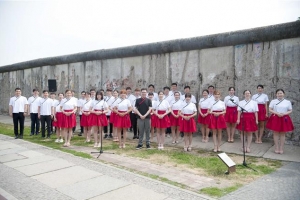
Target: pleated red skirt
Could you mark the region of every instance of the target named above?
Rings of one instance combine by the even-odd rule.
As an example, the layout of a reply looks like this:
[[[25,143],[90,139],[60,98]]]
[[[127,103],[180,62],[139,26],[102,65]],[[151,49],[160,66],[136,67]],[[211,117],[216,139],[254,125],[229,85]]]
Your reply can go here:
[[[192,133],[196,132],[196,126],[195,119],[193,118],[188,119],[190,120],[186,120],[181,117],[180,120],[181,120],[180,125],[180,131],[183,132],[188,133],[192,132]],[[191,114],[184,114],[184,116],[189,116],[193,114]]]
[[[90,111],[83,111],[82,115],[81,116],[80,126],[87,127],[91,127],[92,125],[92,114],[86,115],[85,116],[84,112],[86,113]]]
[[[151,127],[156,127],[157,123],[157,116],[154,114],[152,114],[151,117]]]
[[[225,116],[225,121],[228,123],[235,123],[237,122],[237,118],[238,114],[237,107],[228,107],[227,105]]]
[[[161,128],[166,128],[170,127],[170,120],[168,116],[169,115],[166,115],[161,119],[157,117],[156,124],[156,126],[154,127]],[[158,114],[163,114],[167,111],[158,110],[158,112],[157,110]]]
[[[64,115],[66,114],[62,114],[62,119],[61,128],[72,128],[76,126],[76,115],[73,113],[69,116]],[[72,110],[64,110],[64,112],[72,112],[74,111]]]
[[[294,126],[292,121],[289,115],[285,115],[282,117],[280,117],[274,114],[272,114],[267,122],[266,127],[268,129],[269,129],[273,131],[280,132],[289,132],[294,130]]]
[[[171,126],[179,126],[180,117],[176,118],[175,118],[171,113],[169,117]],[[176,116],[177,115],[179,111],[177,110],[173,110],[173,112]]]
[[[269,118],[266,117],[266,111],[265,104],[258,104],[258,111],[259,109],[258,114],[258,121],[265,121]]]
[[[92,126],[98,126],[103,127],[108,125],[108,123],[107,119],[106,114],[102,114],[98,115],[94,114],[91,114],[91,122]],[[100,110],[94,110],[97,111],[102,111]]]
[[[110,119],[110,123],[114,124],[116,120],[116,113],[115,112],[111,112]]]
[[[58,121],[54,121],[53,119],[53,126],[59,128],[63,127],[62,126],[63,114],[62,112],[56,112],[56,120]]]
[[[240,130],[241,132],[243,127],[244,125],[244,131],[247,132],[253,132],[258,130],[255,118],[255,113],[242,113],[241,115],[240,122],[236,127],[236,129]]]
[[[224,116],[224,115],[215,116],[212,114],[210,114],[210,119],[209,126],[208,124],[209,129],[225,129],[227,127],[226,122]],[[223,112],[221,111],[212,111],[215,112]]]
[[[210,119],[210,114],[206,115],[208,116],[202,117],[199,113],[198,119],[198,123],[206,125],[209,125]],[[204,115],[205,114],[208,112],[208,109],[201,109],[201,111]]]
[[[114,120],[114,126],[118,128],[129,128],[131,127],[131,123],[129,114],[127,114],[123,116],[117,115],[116,116]],[[128,111],[126,111],[117,111],[120,113],[124,113]]]

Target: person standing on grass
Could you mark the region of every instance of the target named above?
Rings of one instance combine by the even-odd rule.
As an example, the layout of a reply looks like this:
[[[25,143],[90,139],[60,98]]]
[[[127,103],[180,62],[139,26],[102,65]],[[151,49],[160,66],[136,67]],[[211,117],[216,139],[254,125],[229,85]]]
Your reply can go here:
[[[119,93],[118,90],[114,90],[113,93],[114,100],[110,106],[109,107],[110,112],[111,110],[110,118],[109,120],[112,125],[113,139],[114,142],[118,142],[119,141],[118,138],[117,129],[114,124],[115,124],[116,120],[116,113],[114,109],[115,106],[121,101],[119,97]]]
[[[80,109],[86,101],[86,93],[87,92],[83,91],[81,93],[81,98],[79,99],[77,105],[78,103],[78,112],[80,120],[80,125],[81,123],[82,116],[83,112],[82,114],[82,109]],[[84,130],[83,126],[80,126],[80,134],[79,132],[78,136],[82,136],[84,132]]]
[[[62,127],[63,114],[60,108],[62,100],[64,99],[64,95],[63,93],[59,93],[58,96],[58,100],[54,100],[52,106],[53,124],[53,125],[55,128],[55,130],[57,138],[55,141],[57,143],[63,143],[64,141],[62,137],[63,136]]]
[[[151,115],[150,119],[151,129],[151,133],[150,142],[152,142],[154,137],[155,137],[154,134],[154,130],[156,126],[157,116],[155,115],[155,111],[154,107],[155,109],[157,105],[157,101],[155,100],[154,99],[154,94],[151,92],[148,93],[148,98],[151,100],[152,104],[152,108],[150,114]]]
[[[43,98],[40,99],[38,109],[38,116],[41,121],[41,124],[42,138],[44,138],[46,137],[45,132],[46,127],[45,124],[47,124],[47,138],[50,138],[51,128],[51,120],[53,100],[50,97],[49,99],[49,94],[48,90],[44,90],[43,93]]]
[[[180,93],[176,91],[173,95],[174,95],[175,99],[171,101],[170,105],[171,107],[171,113],[169,116],[171,126],[172,136],[172,144],[178,143],[179,137],[180,127],[179,129],[180,123],[180,119],[179,111],[181,110],[182,106],[185,102],[185,98],[184,97],[184,101],[180,100]]]
[[[30,113],[31,125],[31,129],[30,136],[34,135],[34,134],[38,135],[40,127],[40,121],[38,117],[38,105],[41,98],[40,96],[39,98],[39,93],[38,89],[33,89],[33,96],[29,97],[28,100],[28,109]]]
[[[110,109],[115,100],[115,98],[112,94],[112,90],[111,89],[107,89],[106,92],[106,96],[105,100],[108,105],[109,109],[107,113],[106,112],[107,119],[109,123],[109,132],[108,130],[108,126],[106,126],[104,127],[104,131],[105,135],[104,138],[113,138],[112,134],[113,132],[113,125],[110,119],[111,114],[111,110]]]
[[[25,115],[27,114],[28,106],[28,102],[26,97],[20,95],[22,93],[20,88],[16,88],[15,91],[15,96],[10,98],[9,105],[9,114],[13,119],[14,129],[15,139],[23,139],[24,127]],[[20,125],[20,133],[18,133],[18,125]]]
[[[152,108],[152,102],[150,99],[146,98],[147,94],[147,90],[146,88],[142,88],[141,90],[142,96],[136,100],[134,110],[138,117],[137,122],[138,127],[139,131],[139,141],[137,146],[136,149],[141,149],[143,146],[144,132],[146,136],[146,148],[148,149],[152,148],[150,146],[150,115]]]
[[[89,92],[85,92],[85,100],[81,102],[81,105],[77,108],[81,110],[78,112],[82,113],[80,122],[80,126],[84,128],[83,129],[84,136],[86,139],[85,143],[86,142],[90,142],[92,122],[91,123],[92,117],[92,116],[90,112],[90,108],[92,101]]]
[[[207,143],[209,140],[209,131],[210,131],[208,127],[210,120],[210,115],[208,111],[208,110],[210,103],[211,99],[209,97],[208,99],[209,91],[206,89],[205,88],[202,92],[202,94],[203,98],[200,99],[198,105],[198,109],[199,113],[198,118],[198,123],[202,124],[201,125],[202,141],[202,142]]]

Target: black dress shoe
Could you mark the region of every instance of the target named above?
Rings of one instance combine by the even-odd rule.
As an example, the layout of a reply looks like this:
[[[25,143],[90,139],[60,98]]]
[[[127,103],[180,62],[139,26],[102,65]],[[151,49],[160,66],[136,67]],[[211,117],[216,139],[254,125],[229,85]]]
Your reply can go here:
[[[107,139],[108,138],[108,134],[105,134],[104,137],[104,139]]]
[[[109,134],[108,138],[109,136],[109,138],[113,138],[112,134]]]
[[[133,136],[133,139],[137,139],[137,136]]]
[[[15,135],[15,139],[18,139],[19,138],[18,135]]]
[[[79,133],[78,136],[82,136],[82,133]]]
[[[30,133],[30,136],[33,136],[34,134],[35,133]]]
[[[18,139],[19,137],[19,139],[23,139],[23,135],[19,135]]]

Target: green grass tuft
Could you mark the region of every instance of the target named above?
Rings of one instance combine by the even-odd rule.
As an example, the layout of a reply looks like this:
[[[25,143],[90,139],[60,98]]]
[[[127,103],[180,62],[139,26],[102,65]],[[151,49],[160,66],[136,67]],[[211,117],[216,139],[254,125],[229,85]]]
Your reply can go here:
[[[242,186],[241,184],[236,184],[236,185],[228,187],[223,188],[211,187],[201,189],[200,192],[214,197],[221,197],[236,190]]]

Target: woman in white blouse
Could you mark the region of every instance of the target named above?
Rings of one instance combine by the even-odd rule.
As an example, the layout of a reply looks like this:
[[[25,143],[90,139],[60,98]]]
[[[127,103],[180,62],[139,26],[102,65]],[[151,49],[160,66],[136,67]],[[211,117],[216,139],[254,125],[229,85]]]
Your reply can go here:
[[[233,87],[229,87],[229,95],[225,97],[224,102],[226,107],[225,122],[226,120],[227,129],[228,141],[229,143],[233,143],[234,142],[235,126],[236,128],[237,117],[238,113],[237,106],[239,103],[239,98],[233,94],[235,94],[235,88]]]
[[[127,134],[127,129],[131,127],[131,123],[129,114],[132,110],[132,106],[129,100],[127,99],[126,98],[126,90],[121,90],[120,95],[120,101],[117,102],[119,103],[114,104],[114,110],[116,114],[115,122],[114,125],[117,129],[118,138],[119,142],[119,148],[124,148],[127,146],[125,146]],[[123,141],[121,135],[122,129],[123,131]]]
[[[185,99],[186,105],[181,106],[181,108],[179,112],[179,114],[181,117],[180,127],[180,131],[184,133],[184,139],[185,143],[184,147],[184,151],[191,151],[192,142],[193,134],[196,130],[196,125],[194,117],[197,115],[197,109],[194,103],[191,102],[191,97],[193,96],[189,93],[186,93],[185,95]]]
[[[225,104],[224,102],[220,100],[220,92],[216,90],[215,92],[214,90],[214,100],[211,101],[209,107],[208,112],[211,114],[210,119],[209,128],[212,130],[213,134],[214,148],[214,152],[221,151],[220,146],[221,146],[222,134],[222,129],[224,129],[226,128],[226,124],[225,120],[224,115],[226,112]]]
[[[80,124],[83,128],[84,135],[86,138],[86,142],[90,142],[91,133],[92,123],[92,117],[90,109],[92,101],[90,92],[86,92],[85,95],[85,99],[83,100],[81,105],[79,105],[80,111],[82,113],[81,117]]]
[[[108,123],[106,115],[106,112],[108,112],[108,106],[104,99],[104,96],[102,92],[98,91],[96,94],[95,100],[94,100],[91,102],[89,110],[92,115],[91,121],[91,125],[93,126],[94,139],[95,141],[94,147],[101,147],[101,143],[100,138],[102,141],[103,137],[103,132],[102,130],[105,125],[106,127]],[[99,134],[99,140],[98,137],[98,132]]]
[[[178,143],[179,133],[179,125],[180,120],[179,116],[179,111],[181,110],[183,102],[180,98],[180,93],[176,91],[173,95],[174,95],[175,99],[171,101],[170,106],[171,104],[171,114],[169,118],[170,118],[171,129],[172,133],[172,137],[173,139],[172,144]]]
[[[291,102],[283,98],[285,94],[283,89],[277,89],[276,92],[277,99],[272,100],[269,106],[269,110],[271,114],[270,118],[267,123],[266,128],[267,128],[273,131],[273,135],[275,146],[275,153],[279,154],[283,154],[283,149],[285,141],[285,136],[286,132],[294,131],[294,127],[291,119],[289,115],[292,113],[292,106]]]
[[[208,110],[210,103],[211,99],[209,98],[208,97],[209,91],[205,89],[202,92],[203,99],[202,97],[199,101],[198,111],[199,109],[198,123],[202,124],[201,125],[202,141],[203,142],[208,142],[209,140],[209,130],[208,126],[210,121],[210,115],[208,111]]]
[[[244,138],[243,134],[245,134],[245,139],[248,142],[244,141],[246,145],[244,150],[242,147],[242,151],[249,153],[250,153],[250,146],[251,146],[253,131],[254,133],[257,129],[258,119],[258,106],[256,101],[252,100],[251,99],[251,93],[248,89],[243,92],[245,99],[241,101],[240,101],[238,109],[237,129],[241,132],[241,140],[243,144],[243,138]],[[243,113],[241,108],[246,109]]]
[[[156,125],[157,131],[158,149],[163,151],[164,147],[165,133],[165,129],[168,127],[170,127],[170,121],[168,115],[171,111],[170,105],[168,101],[163,99],[164,98],[164,94],[161,90],[159,93],[158,91],[159,100],[155,109],[156,110],[155,113],[157,117]]]
[[[62,100],[60,107],[61,110],[63,114],[62,119],[62,126],[65,139],[64,147],[68,147],[70,146],[70,142],[72,135],[72,128],[76,126],[76,116],[75,114],[77,110],[77,101],[74,97],[73,99],[72,96],[71,90],[66,90],[65,92],[66,98]]]
[[[64,141],[62,137],[63,136],[62,127],[63,114],[60,107],[61,105],[62,100],[64,99],[64,95],[63,93],[59,93],[58,96],[59,99],[58,100],[54,100],[52,106],[53,121],[53,125],[55,128],[55,130],[57,138],[55,141],[57,143],[62,143]]]

